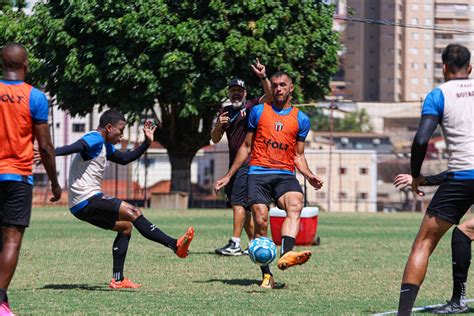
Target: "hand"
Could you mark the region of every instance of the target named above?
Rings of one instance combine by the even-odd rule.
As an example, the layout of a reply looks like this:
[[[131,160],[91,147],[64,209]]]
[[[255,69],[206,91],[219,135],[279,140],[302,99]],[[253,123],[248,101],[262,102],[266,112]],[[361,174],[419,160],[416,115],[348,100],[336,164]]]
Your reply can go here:
[[[51,184],[51,188],[53,195],[53,196],[50,200],[51,202],[55,202],[59,200],[61,198],[62,190],[58,183],[54,184]]]
[[[317,190],[321,189],[323,185],[323,181],[318,177],[316,175],[312,175],[306,178],[311,185]]]
[[[395,177],[393,184],[395,187],[401,190],[405,188],[406,187],[411,186],[412,182],[413,179],[411,175],[407,174],[400,174]]]
[[[424,176],[420,174],[420,175],[412,180],[412,185],[411,183],[413,193],[419,196],[424,196],[425,194],[424,192],[418,189],[420,185],[424,182]]]
[[[228,117],[229,113],[227,112],[223,112],[219,117],[217,121],[218,125],[222,127],[223,125],[227,124],[230,120],[229,115]]]
[[[254,64],[251,64],[251,66],[254,72],[258,77],[262,79],[262,78],[266,77],[266,70],[265,65],[261,64],[258,58],[256,58],[255,66]]]
[[[154,133],[157,127],[158,126],[154,126],[152,122],[148,120],[147,120],[144,125],[143,131],[145,136],[146,141],[147,141],[150,143],[152,143],[154,139]]]
[[[36,147],[34,147],[33,150],[34,151],[33,162],[36,166],[40,165],[42,161],[41,162],[41,157],[39,151],[40,150]]]
[[[216,181],[214,185],[214,190],[215,194],[218,194],[219,191],[229,183],[230,179],[231,178],[225,177],[222,178]]]

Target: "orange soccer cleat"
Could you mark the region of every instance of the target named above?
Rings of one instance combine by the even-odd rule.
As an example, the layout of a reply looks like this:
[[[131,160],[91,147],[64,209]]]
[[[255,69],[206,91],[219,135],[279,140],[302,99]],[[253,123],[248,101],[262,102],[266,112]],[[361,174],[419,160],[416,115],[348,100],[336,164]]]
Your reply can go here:
[[[194,229],[192,226],[187,229],[186,233],[177,240],[177,246],[176,255],[181,258],[186,258],[188,254],[188,252],[189,246],[194,237]]]
[[[117,281],[114,279],[111,280],[108,287],[112,289],[126,289],[124,288],[130,289],[134,289],[139,288],[142,286],[140,284],[136,284],[127,278],[125,278],[121,281]]]
[[[311,256],[311,251],[303,251],[299,252],[293,251],[289,251],[281,257],[278,261],[278,267],[280,270],[284,270],[292,266],[297,265],[301,265],[307,262]]]

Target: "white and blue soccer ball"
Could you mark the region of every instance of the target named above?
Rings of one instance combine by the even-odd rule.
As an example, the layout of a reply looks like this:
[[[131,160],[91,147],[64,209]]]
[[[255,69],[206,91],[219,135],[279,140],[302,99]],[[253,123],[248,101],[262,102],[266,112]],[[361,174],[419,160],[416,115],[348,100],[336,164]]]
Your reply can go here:
[[[258,237],[251,241],[249,247],[249,256],[252,262],[261,266],[265,266],[270,264],[276,258],[277,254],[277,249],[275,243],[270,239],[266,237]]]

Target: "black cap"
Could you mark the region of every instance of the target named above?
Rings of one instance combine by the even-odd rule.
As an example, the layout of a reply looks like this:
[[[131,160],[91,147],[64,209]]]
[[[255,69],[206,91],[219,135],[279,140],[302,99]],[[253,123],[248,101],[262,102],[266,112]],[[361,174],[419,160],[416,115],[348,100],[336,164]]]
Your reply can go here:
[[[245,82],[243,80],[236,78],[232,80],[231,80],[228,86],[229,89],[233,87],[240,87],[246,90]]]

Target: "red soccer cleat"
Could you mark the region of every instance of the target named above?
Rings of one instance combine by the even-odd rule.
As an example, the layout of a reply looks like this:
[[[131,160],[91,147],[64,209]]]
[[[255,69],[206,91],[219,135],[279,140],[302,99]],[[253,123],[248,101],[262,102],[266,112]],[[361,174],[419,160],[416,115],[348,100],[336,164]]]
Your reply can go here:
[[[185,234],[179,238],[176,245],[177,245],[176,255],[181,258],[186,258],[188,254],[188,252],[189,246],[194,237],[194,229],[191,225],[187,230]]]

